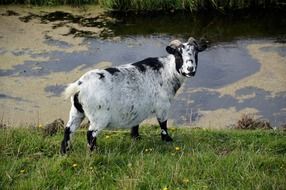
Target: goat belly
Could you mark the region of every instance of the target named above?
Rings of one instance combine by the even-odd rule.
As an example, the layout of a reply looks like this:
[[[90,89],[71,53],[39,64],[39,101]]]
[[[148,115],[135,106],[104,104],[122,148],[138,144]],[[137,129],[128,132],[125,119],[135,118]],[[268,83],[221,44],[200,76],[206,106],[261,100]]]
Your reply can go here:
[[[129,128],[137,125],[155,113],[155,107],[158,97],[158,85],[155,78],[159,78],[151,73],[147,74],[138,73],[136,69],[132,68],[134,70],[129,70],[125,68],[120,70],[116,75],[109,75],[105,72],[105,78],[100,78],[96,75],[98,71],[91,73],[95,75],[95,77],[86,77],[87,81],[82,82],[80,96],[86,115],[94,118],[95,122],[99,120],[102,121],[106,119],[107,127],[118,128]]]
[[[126,72],[124,76],[122,76],[121,80],[117,80],[114,85],[112,89],[111,106],[111,112],[112,116],[111,119],[110,126],[115,127],[124,127],[128,128],[137,125],[147,118],[151,116],[155,109],[154,108],[156,96],[154,83],[150,82],[150,77],[145,75],[139,74],[136,75],[132,72]]]
[[[134,96],[133,98],[129,98],[128,101],[114,101],[114,103],[111,109],[111,121],[109,126],[112,127],[129,128],[139,124],[140,123],[147,118],[152,116],[152,113],[154,113],[153,105],[152,101],[138,101]]]

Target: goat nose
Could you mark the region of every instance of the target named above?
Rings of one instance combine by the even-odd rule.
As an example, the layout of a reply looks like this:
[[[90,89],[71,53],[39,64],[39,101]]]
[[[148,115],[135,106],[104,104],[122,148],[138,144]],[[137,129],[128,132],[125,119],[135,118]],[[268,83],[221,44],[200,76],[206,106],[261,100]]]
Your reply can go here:
[[[189,67],[186,69],[190,72],[194,71],[193,70],[193,67]]]

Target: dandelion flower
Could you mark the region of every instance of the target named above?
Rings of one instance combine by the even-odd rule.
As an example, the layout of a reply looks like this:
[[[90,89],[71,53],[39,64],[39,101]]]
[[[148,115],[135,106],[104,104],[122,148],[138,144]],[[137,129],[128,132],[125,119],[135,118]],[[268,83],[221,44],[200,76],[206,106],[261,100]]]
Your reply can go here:
[[[179,147],[175,147],[176,152],[177,151],[180,151],[182,149]]]
[[[168,188],[166,187],[164,187],[163,190],[168,190]]]
[[[189,184],[189,179],[185,179],[187,178],[183,179],[183,183],[187,184],[188,182]]]
[[[78,166],[75,162],[72,166],[73,167],[77,167]]]

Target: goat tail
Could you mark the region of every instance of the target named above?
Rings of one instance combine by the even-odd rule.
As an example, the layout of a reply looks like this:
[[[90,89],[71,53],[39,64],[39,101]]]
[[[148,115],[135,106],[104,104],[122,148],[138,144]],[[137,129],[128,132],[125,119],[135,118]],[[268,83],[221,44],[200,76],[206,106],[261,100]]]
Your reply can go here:
[[[79,86],[77,80],[76,82],[69,84],[63,93],[64,100],[65,99],[67,99],[74,95],[78,92],[80,91]]]

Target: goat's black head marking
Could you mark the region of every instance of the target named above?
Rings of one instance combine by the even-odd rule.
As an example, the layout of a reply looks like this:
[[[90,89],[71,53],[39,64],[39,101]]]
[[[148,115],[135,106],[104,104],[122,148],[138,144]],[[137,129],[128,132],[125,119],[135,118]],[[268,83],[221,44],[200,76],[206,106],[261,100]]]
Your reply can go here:
[[[198,42],[193,38],[192,37],[185,43],[183,43],[178,40],[174,40],[166,47],[166,51],[170,54],[174,55],[175,59],[176,67],[177,72],[186,77],[191,77],[195,75],[197,70],[198,62],[198,53],[203,51],[207,48],[205,41],[202,41]]]

